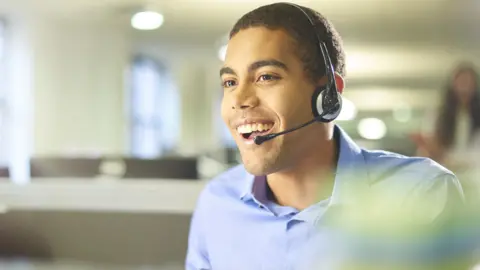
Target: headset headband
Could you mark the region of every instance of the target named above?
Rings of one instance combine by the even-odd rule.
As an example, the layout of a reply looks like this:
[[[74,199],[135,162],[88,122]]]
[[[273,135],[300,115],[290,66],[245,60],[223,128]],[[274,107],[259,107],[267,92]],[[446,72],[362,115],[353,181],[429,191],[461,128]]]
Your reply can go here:
[[[296,8],[301,11],[311,24],[312,28],[317,40],[318,44],[323,60],[325,68],[325,72],[328,80],[326,89],[329,96],[336,94],[337,88],[334,76],[335,72],[329,55],[328,50],[325,44],[321,39],[318,31],[313,19],[311,17],[305,10],[304,8],[298,5],[291,3],[286,3]]]

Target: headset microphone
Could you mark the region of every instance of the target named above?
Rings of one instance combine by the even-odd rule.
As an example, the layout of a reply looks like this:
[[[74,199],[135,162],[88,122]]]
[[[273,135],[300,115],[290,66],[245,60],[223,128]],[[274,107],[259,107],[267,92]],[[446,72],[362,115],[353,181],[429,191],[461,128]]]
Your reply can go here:
[[[317,121],[314,119],[297,127],[283,131],[278,133],[274,133],[262,136],[256,136],[254,139],[255,144],[259,145],[266,141],[270,140],[278,136],[282,135],[295,131],[299,129],[307,126]]]
[[[320,117],[312,119],[312,120],[294,128],[288,129],[278,133],[274,133],[266,135],[260,136],[256,136],[254,139],[254,143],[258,145],[275,138],[281,135],[284,135],[297,130],[305,127],[310,125],[311,124],[319,121],[323,115],[320,116]],[[324,114],[328,114],[330,112],[328,112]]]

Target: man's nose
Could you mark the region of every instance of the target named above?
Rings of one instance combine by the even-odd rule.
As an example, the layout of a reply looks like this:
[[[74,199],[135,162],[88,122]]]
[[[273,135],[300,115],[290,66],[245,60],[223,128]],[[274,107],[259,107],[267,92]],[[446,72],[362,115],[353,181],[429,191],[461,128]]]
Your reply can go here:
[[[259,102],[259,100],[255,90],[251,87],[240,87],[242,88],[237,88],[234,95],[234,100],[232,109],[245,109],[252,108],[258,106]]]

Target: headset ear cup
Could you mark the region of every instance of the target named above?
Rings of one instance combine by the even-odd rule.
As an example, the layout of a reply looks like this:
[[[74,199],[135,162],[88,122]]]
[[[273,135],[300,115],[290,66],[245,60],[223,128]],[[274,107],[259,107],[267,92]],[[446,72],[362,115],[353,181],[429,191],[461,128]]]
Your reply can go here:
[[[336,119],[339,115],[341,111],[342,107],[342,97],[338,94],[329,100],[325,100],[328,96],[326,97],[327,90],[322,87],[317,87],[312,97],[312,111],[314,116],[317,121],[324,122],[330,122]]]
[[[312,94],[312,99],[311,103],[312,111],[314,118],[316,119],[322,114],[324,110],[323,105],[323,94],[325,89],[322,87],[317,87],[315,90],[313,96]]]
[[[340,94],[338,92],[337,95],[332,106],[332,109],[328,111],[331,113],[329,113],[323,117],[325,122],[329,122],[335,120],[340,114],[342,109],[343,101],[343,100]]]

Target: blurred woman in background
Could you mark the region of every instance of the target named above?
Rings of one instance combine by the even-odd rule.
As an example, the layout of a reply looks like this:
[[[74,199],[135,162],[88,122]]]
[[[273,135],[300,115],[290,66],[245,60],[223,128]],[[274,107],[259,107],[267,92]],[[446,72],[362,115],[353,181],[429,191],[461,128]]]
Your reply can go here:
[[[444,92],[440,108],[435,118],[425,125],[433,125],[430,134],[416,136],[414,139],[418,147],[417,155],[429,157],[445,166],[457,174],[464,185],[465,189],[472,184],[470,180],[476,179],[476,169],[480,164],[480,110],[479,81],[478,74],[473,64],[467,63],[461,63],[454,71]]]

